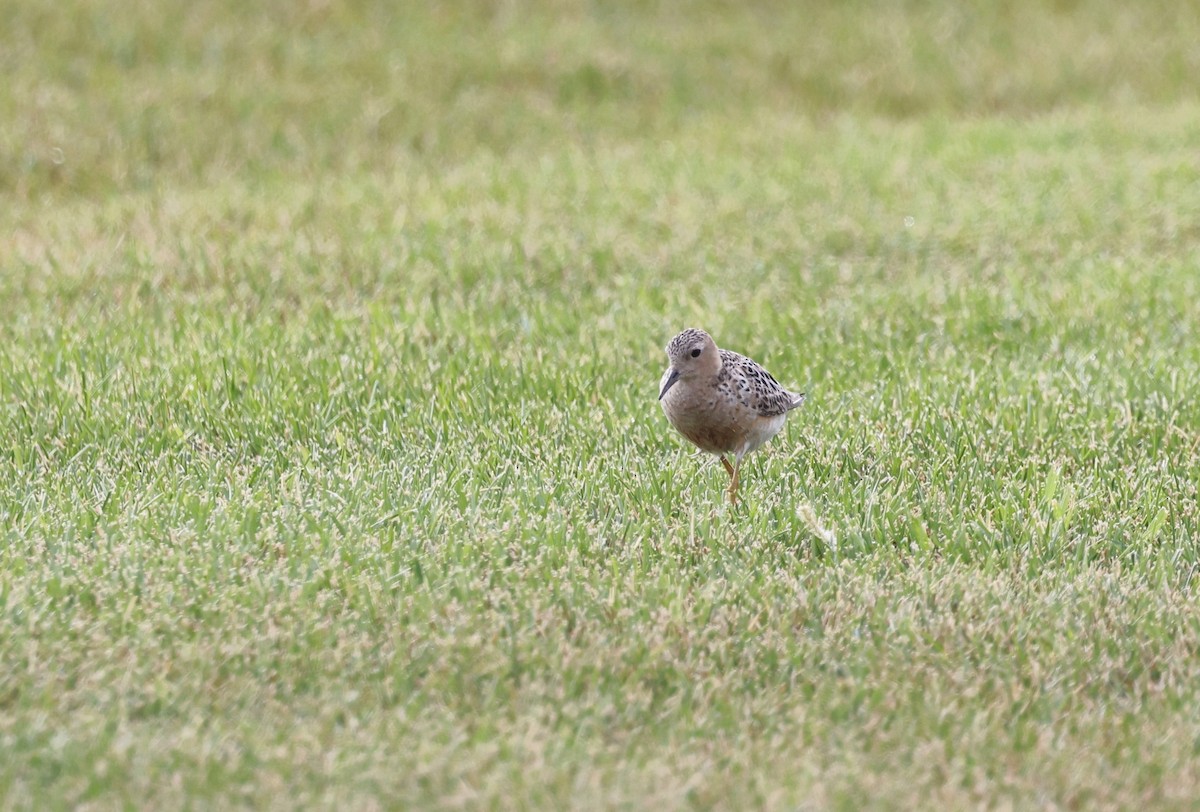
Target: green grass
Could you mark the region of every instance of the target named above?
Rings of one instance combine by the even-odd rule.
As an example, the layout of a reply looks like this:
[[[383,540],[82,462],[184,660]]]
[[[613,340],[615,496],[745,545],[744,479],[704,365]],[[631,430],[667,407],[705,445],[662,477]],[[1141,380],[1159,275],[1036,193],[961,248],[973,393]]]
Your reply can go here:
[[[1200,801],[1200,516],[1200,14],[1187,3],[674,4],[454,3],[431,9],[372,3],[16,2],[0,33],[0,803],[4,808],[651,808],[664,809],[1194,808]],[[723,505],[724,472],[673,435],[654,400],[666,340],[694,324],[810,396],[769,447],[747,459],[740,507]]]

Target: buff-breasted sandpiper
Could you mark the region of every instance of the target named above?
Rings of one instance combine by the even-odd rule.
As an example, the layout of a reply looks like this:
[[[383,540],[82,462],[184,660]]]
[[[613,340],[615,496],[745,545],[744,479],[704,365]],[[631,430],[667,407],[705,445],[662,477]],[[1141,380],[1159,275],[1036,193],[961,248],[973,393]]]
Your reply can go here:
[[[701,449],[718,456],[730,478],[728,494],[731,503],[737,503],[740,465],[743,457],[769,440],[783,427],[788,412],[802,404],[806,394],[789,392],[758,363],[737,353],[718,348],[708,333],[691,327],[676,335],[665,348],[670,363],[661,380],[659,399],[668,420],[683,436]],[[733,455],[734,463],[729,462],[727,455]]]

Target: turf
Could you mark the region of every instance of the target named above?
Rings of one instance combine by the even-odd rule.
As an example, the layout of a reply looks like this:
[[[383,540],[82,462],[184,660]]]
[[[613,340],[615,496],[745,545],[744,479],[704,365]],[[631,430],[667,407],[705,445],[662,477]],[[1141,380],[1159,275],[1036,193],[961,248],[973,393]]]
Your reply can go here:
[[[0,804],[7,808],[671,809],[1194,808],[1200,799],[1200,618],[1196,594],[1200,415],[1200,14],[1188,4],[1095,2],[760,4],[721,3],[207,3],[14,0],[0,39],[0,753]],[[654,399],[667,339],[693,324],[759,361],[810,400],[743,470],[743,505],[723,505],[724,472],[672,434]]]

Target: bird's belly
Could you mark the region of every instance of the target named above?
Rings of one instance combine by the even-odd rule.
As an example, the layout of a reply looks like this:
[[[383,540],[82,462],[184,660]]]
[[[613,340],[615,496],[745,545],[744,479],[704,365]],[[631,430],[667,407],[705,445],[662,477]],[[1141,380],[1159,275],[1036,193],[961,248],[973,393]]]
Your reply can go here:
[[[749,453],[764,444],[778,433],[786,421],[786,413],[768,417],[758,416],[754,421],[745,439],[745,444],[738,450],[743,454]]]

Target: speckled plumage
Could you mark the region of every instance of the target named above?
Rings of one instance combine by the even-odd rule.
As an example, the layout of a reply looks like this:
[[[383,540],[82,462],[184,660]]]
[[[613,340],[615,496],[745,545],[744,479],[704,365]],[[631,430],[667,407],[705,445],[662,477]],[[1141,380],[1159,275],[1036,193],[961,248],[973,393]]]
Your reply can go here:
[[[741,459],[774,436],[783,426],[787,412],[799,406],[806,395],[790,392],[755,361],[737,353],[717,348],[711,337],[702,330],[690,328],[677,335],[665,348],[671,362],[660,383],[660,402],[670,422],[683,436],[703,450],[718,455],[731,478],[729,493],[731,503],[736,501]],[[733,466],[725,458],[728,453],[735,457]]]

